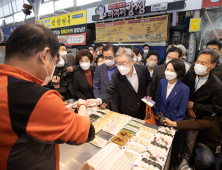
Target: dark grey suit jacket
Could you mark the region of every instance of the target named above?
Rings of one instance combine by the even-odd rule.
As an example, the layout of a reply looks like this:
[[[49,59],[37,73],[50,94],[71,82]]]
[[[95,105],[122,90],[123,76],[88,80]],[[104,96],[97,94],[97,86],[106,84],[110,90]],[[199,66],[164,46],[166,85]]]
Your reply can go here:
[[[109,100],[117,89],[118,93],[119,92],[121,100],[121,109],[120,113],[132,116],[140,119],[144,119],[145,117],[145,111],[146,105],[141,99],[145,96],[150,96],[151,94],[151,86],[152,82],[151,79],[150,74],[146,66],[142,65],[134,65],[135,69],[137,73],[139,84],[138,92],[136,92],[128,80],[126,76],[121,75],[119,71],[117,71],[112,75],[112,79],[109,85],[105,91],[99,98],[103,101]]]
[[[165,74],[166,64],[162,64],[164,65],[160,65],[154,69],[153,73],[152,82],[152,99],[155,101],[157,101],[159,86],[160,80],[162,79],[166,79]]]

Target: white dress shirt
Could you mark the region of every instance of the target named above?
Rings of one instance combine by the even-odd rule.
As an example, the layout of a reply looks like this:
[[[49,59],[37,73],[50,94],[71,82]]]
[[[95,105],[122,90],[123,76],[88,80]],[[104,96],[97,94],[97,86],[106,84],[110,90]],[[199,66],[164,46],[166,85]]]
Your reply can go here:
[[[167,99],[173,89],[177,82],[177,80],[175,83],[170,85],[168,81],[167,89],[166,98]]]
[[[202,77],[196,76],[195,85],[196,92],[202,85],[204,85],[206,83],[209,77],[209,75],[205,76],[207,77]]]
[[[137,94],[138,91],[139,83],[139,82],[137,74],[134,65],[133,67],[133,72],[132,76],[126,76],[128,80],[133,87]]]

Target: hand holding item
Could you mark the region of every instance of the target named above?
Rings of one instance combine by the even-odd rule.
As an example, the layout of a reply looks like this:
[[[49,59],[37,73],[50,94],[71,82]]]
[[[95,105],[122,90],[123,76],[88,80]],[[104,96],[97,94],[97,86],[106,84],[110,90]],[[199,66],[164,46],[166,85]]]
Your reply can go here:
[[[187,108],[188,110],[192,110],[193,108],[193,106],[194,102],[190,101],[189,100]]]
[[[85,100],[79,99],[77,103],[77,106],[84,105],[87,107],[87,100]]]
[[[196,116],[193,110],[187,110],[188,115],[192,118],[195,119],[196,117]]]
[[[165,126],[177,127],[177,123],[174,121],[172,121],[167,118],[163,120]]]
[[[97,56],[97,52],[93,52],[95,53],[92,53],[93,57],[93,59],[97,58],[98,54]]]
[[[73,67],[71,66],[67,68],[67,72],[73,72]]]
[[[71,108],[74,108],[72,107],[77,105],[77,102],[75,102],[75,103],[67,105],[66,107],[67,107],[69,111],[75,111]]]
[[[151,98],[153,97],[147,96],[147,101],[148,103],[149,99],[153,99]]]
[[[107,105],[108,104],[104,103],[100,106],[100,108],[105,109]]]
[[[87,101],[87,105],[93,105],[91,104],[96,103],[97,106],[100,105],[100,100],[98,99],[88,99]]]

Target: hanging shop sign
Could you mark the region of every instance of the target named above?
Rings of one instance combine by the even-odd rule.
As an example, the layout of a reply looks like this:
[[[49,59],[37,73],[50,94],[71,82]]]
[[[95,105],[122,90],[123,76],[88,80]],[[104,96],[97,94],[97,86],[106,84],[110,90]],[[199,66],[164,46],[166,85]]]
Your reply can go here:
[[[113,4],[107,5],[106,6],[102,4],[98,5],[99,6],[95,8],[95,15],[92,16],[92,21],[96,21],[101,20],[110,19],[130,16],[141,15],[148,13],[150,13],[154,11],[167,10],[183,9],[185,6],[185,1],[180,1],[169,3],[169,6],[167,2],[165,2],[156,4],[156,3],[150,6],[146,6],[146,0],[141,0],[133,1],[134,0],[127,2],[121,2]]]
[[[86,33],[81,33],[83,34],[74,34],[62,35],[58,35],[57,37],[59,41],[60,42],[64,43],[66,45],[86,45]]]
[[[42,24],[50,29],[55,28],[63,27],[72,25],[85,24],[86,22],[86,10],[82,10],[82,11],[75,12],[67,14],[54,17],[44,19],[35,21],[36,24]]]
[[[196,32],[200,31],[200,28],[201,18],[194,18],[190,19],[190,21],[189,32]]]
[[[100,22],[100,21],[120,19],[128,18],[133,16],[137,17],[138,16],[147,16],[150,14],[154,15],[158,15],[159,12],[162,12],[167,11],[167,13],[171,13],[176,11],[180,12],[184,11],[197,10],[202,8],[202,0],[195,0],[195,4],[193,0],[177,0],[179,1],[171,0],[125,0],[127,1],[122,1],[117,3],[105,5],[101,4],[96,7],[90,8],[87,9],[87,23]]]
[[[63,35],[72,34],[76,34],[85,33],[86,31],[86,24],[81,24],[83,25],[79,25],[64,27],[51,29],[52,32],[56,35]]]
[[[130,20],[123,21],[108,23],[100,24],[96,24],[96,42],[126,42],[157,41],[162,41],[167,40],[168,17],[169,16],[159,16],[161,17],[143,18],[144,19]]]
[[[222,6],[222,0],[203,0],[202,7],[203,8],[214,7],[218,6]]]
[[[151,5],[151,10],[152,12],[157,11],[167,10],[168,8],[168,3],[166,2],[162,3],[154,4]]]

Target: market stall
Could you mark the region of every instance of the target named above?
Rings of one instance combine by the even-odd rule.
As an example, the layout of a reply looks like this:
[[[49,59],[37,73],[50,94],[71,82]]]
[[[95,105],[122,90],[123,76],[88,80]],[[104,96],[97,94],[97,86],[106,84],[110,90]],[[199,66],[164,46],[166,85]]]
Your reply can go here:
[[[64,144],[59,148],[61,149],[60,166],[61,170],[66,169],[78,169],[91,158],[106,147],[110,143],[115,143],[118,147],[122,153],[127,159],[127,161],[132,168],[137,169],[148,169],[152,170],[153,169],[158,170],[169,169],[170,154],[172,142],[174,136],[176,131],[172,128],[160,127],[149,124],[142,120],[137,119],[129,116],[107,110],[101,110],[96,108],[92,109],[88,109],[89,116],[95,128],[96,136],[94,140],[89,143],[87,143],[77,146],[72,146]],[[101,161],[106,157],[101,157],[100,160]]]

